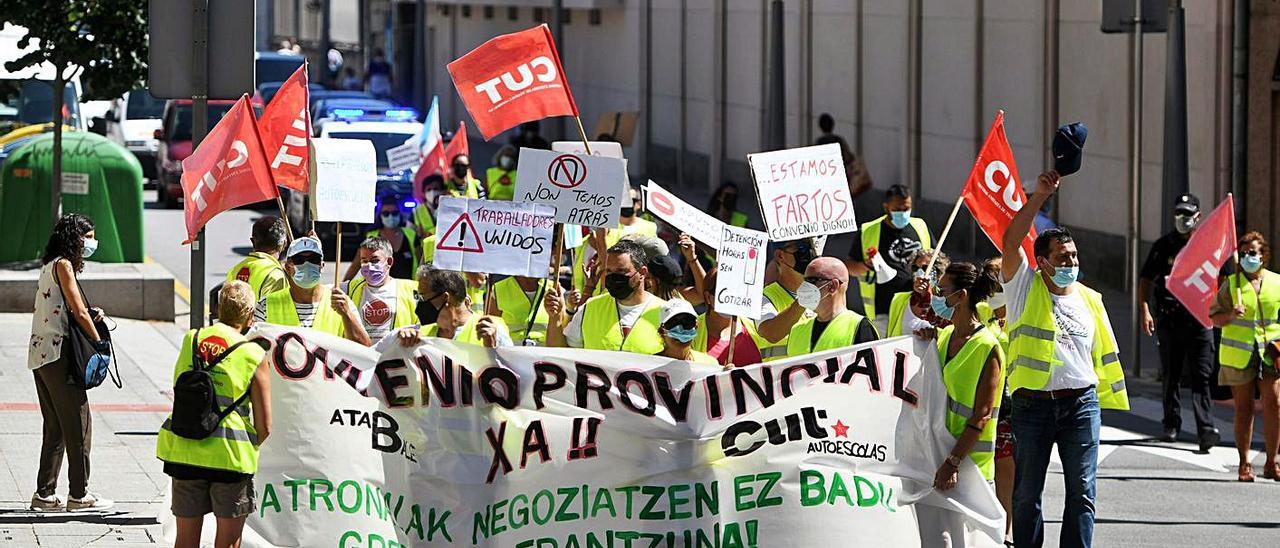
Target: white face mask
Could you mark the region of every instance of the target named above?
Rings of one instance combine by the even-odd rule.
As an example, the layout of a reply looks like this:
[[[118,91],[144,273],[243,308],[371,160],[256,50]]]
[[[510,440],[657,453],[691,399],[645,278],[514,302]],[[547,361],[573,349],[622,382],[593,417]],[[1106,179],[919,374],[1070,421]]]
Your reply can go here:
[[[811,311],[815,310],[818,306],[821,300],[821,290],[816,286],[806,281],[798,287],[796,294],[796,301],[805,309]]]
[[[83,238],[83,246],[82,257],[87,258],[93,255],[98,247],[98,241],[93,238]]]

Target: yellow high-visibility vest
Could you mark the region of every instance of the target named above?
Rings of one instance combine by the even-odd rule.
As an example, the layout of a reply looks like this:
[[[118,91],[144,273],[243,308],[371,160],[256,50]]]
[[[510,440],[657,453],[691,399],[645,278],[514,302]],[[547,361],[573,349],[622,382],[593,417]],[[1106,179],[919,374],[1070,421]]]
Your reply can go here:
[[[498,309],[501,310],[503,320],[511,330],[511,335],[516,345],[522,345],[526,339],[540,346],[545,342],[548,320],[548,316],[541,302],[532,302],[514,277],[508,277],[494,284],[494,295]],[[552,282],[548,280],[540,280],[535,295],[546,295]],[[529,324],[532,315],[532,325]]]
[[[655,296],[650,296],[641,315],[625,337],[622,333],[617,301],[608,293],[590,298],[583,306],[581,323],[584,349],[621,351],[652,355],[660,352],[666,347],[658,330],[660,310],[665,301]]]
[[[510,201],[514,199],[515,191],[516,170],[509,171],[504,170],[499,167],[491,167],[486,170],[487,196],[489,200],[499,200]]]
[[[876,247],[878,252],[882,253],[886,250],[879,249],[882,224],[887,221],[884,215],[861,226],[860,245],[865,257],[866,249]],[[860,294],[863,302],[865,317],[872,318],[876,317],[875,302],[876,285],[874,272],[870,272],[860,280]],[[919,238],[923,249],[932,249],[931,238],[927,225],[924,220],[918,217],[911,216],[908,226],[913,227]]]
[[[1280,340],[1280,324],[1276,320],[1280,307],[1280,274],[1264,269],[1261,275],[1261,293],[1255,292],[1251,283],[1243,275],[1233,275],[1228,277],[1229,290],[1234,294],[1238,290],[1240,294],[1241,303],[1245,308],[1245,316],[1238,318],[1234,318],[1222,328],[1222,339],[1219,346],[1219,362],[1224,366],[1239,369],[1247,368],[1255,353],[1260,359],[1267,359],[1265,352],[1266,345],[1275,340]],[[1261,311],[1257,308],[1261,303]]]
[[[811,316],[803,318],[790,330],[787,348],[789,356],[797,356],[810,353],[850,346],[856,333],[858,327],[865,318],[860,314],[849,310],[845,310],[832,319],[818,339],[816,347],[811,344],[812,334],[816,316]]]
[[[954,332],[954,326],[949,326],[938,332],[937,346],[943,379],[947,394],[947,405],[946,422],[948,431],[958,438],[963,434],[967,423],[972,417],[980,378],[989,358],[994,352],[1004,370],[1005,354],[998,338],[990,329],[984,328],[972,334],[955,356],[948,361],[947,354],[948,344]],[[999,405],[1004,383],[1004,374],[999,374],[999,386],[994,396],[992,415],[983,428],[969,455],[989,482],[994,478],[994,449]]]
[[[484,345],[483,339],[479,336],[477,328],[478,321],[486,315],[473,313],[464,324],[455,330],[455,336],[450,340],[482,346]],[[422,337],[440,337],[438,324],[433,323],[420,327],[420,333]],[[489,316],[494,319],[495,323],[499,332],[508,332],[507,326],[500,318]]]
[[[288,287],[281,290],[268,294],[266,298],[266,322],[275,324],[289,326],[302,326],[293,300]],[[342,317],[333,309],[330,303],[330,291],[323,287],[320,291],[320,298],[315,304],[315,311],[311,328],[323,332],[335,335],[339,337],[345,337],[345,328]]]
[[[267,293],[285,287],[287,282],[284,270],[279,261],[275,257],[265,253],[254,251],[231,268],[228,272],[226,278],[227,282],[238,280],[248,283],[254,292],[256,298],[260,299]]]
[[[778,282],[774,282],[766,286],[763,292],[765,299],[769,301],[774,308],[776,313],[780,315],[795,302],[795,297],[784,287]],[[762,337],[756,342],[763,362],[773,361],[787,357],[788,353],[787,348],[789,337],[785,336],[773,344]]]
[[[417,286],[415,282],[391,278],[386,283],[395,283],[396,293],[396,309],[390,329],[393,331],[402,327],[416,325],[418,321],[415,311],[417,302],[415,297]],[[367,280],[358,275],[348,285],[348,293],[354,306],[359,307],[364,291],[368,285]],[[366,325],[366,330],[371,326]]]

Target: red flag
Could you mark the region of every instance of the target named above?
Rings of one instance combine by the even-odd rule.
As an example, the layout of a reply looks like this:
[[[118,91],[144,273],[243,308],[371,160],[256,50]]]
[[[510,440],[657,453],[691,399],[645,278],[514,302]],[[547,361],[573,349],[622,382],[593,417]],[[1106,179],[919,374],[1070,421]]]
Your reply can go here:
[[[459,94],[486,141],[507,129],[524,122],[554,116],[578,116],[578,111],[565,77],[549,28],[544,24],[524,31],[495,37],[447,66]]]
[[[447,168],[452,162],[455,157],[460,154],[464,154],[470,157],[465,121],[460,121],[459,128],[445,149],[442,160],[443,165],[442,170]]]
[[[247,97],[242,97],[213,128],[195,151],[182,162],[183,170],[181,182],[184,191],[186,225],[190,242],[204,225],[218,213],[243,205],[273,199],[277,191],[271,181],[269,165],[263,154],[253,112]]]
[[[304,63],[284,82],[263,111],[259,127],[265,154],[269,162],[276,184],[301,192],[307,192],[309,188],[309,140],[311,133],[309,110],[309,94],[306,71],[308,66]]]
[[[1234,208],[1232,195],[1228,194],[1226,199],[1199,225],[1185,247],[1175,258],[1172,269],[1165,282],[1166,287],[1205,328],[1212,327],[1209,310],[1218,290],[1218,273],[1227,260],[1233,256],[1236,244]]]
[[[1002,245],[1003,234],[1014,216],[1026,202],[1026,195],[1018,179],[1016,163],[1004,131],[1003,120],[1003,111],[999,111],[969,175],[962,193],[965,204],[983,231],[997,248],[1004,252]],[[1029,262],[1034,261],[1034,242],[1036,234],[1033,228],[1022,242],[1022,248]]]

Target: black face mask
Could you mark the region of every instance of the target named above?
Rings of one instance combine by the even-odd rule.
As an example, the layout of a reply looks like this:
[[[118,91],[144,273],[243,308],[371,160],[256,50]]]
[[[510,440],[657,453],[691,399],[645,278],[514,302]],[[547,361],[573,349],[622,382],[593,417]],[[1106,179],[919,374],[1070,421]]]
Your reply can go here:
[[[420,322],[423,326],[437,323],[440,310],[431,302],[433,299],[427,300],[420,300],[415,307],[415,313]]]
[[[629,218],[634,216],[636,211],[634,207],[622,207],[619,214],[623,217],[627,217]]]
[[[469,166],[453,166],[453,173],[457,178],[461,179],[465,178],[469,170]]]
[[[738,197],[736,194],[731,194],[727,195],[722,195],[720,201],[721,207],[727,210],[731,211],[736,209],[736,205]]]
[[[606,275],[604,281],[606,289],[611,296],[618,300],[622,300],[631,296],[636,290],[631,285],[630,276],[620,273],[611,273]]]
[[[793,255],[795,265],[791,268],[798,273],[803,274],[808,265],[815,259],[810,249],[804,248],[806,249],[797,250]]]

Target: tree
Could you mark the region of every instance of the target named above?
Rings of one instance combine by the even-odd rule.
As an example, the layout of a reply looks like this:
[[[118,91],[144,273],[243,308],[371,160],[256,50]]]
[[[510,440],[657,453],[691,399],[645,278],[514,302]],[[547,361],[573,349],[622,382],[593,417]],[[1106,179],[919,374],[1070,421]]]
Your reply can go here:
[[[147,47],[146,0],[0,0],[0,24],[6,23],[25,28],[26,32],[17,44],[20,49],[37,46],[17,59],[5,63],[6,70],[15,71],[47,65],[54,69],[54,77],[51,83],[53,102],[52,214],[55,220],[60,212],[60,190],[62,154],[62,127],[64,120],[64,91],[68,83],[78,76],[95,97],[113,98],[142,85],[146,71]]]

